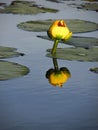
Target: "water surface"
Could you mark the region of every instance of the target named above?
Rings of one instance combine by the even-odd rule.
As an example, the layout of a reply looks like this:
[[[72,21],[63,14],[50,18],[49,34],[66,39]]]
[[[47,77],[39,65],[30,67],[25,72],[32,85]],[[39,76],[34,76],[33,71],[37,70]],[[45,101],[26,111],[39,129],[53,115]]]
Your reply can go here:
[[[89,68],[98,66],[98,62],[84,62],[61,60],[57,59],[59,67],[66,67],[70,70],[72,77],[64,84],[62,88],[56,87],[51,86],[45,76],[47,70],[53,67],[52,59],[45,56],[47,52],[46,53],[46,49],[52,47],[52,43],[53,42],[37,38],[36,35],[38,33],[29,32],[18,29],[16,26],[19,22],[42,19],[53,18],[78,18],[81,13],[81,19],[90,21],[97,22],[98,18],[98,13],[91,11],[92,12],[86,11],[77,11],[76,9],[72,9],[67,7],[67,11],[62,10],[55,14],[41,14],[30,16],[32,15],[20,15],[4,14],[0,14],[0,31],[0,45],[4,46],[15,47],[20,51],[26,54],[22,57],[19,57],[7,59],[3,59],[5,60],[15,62],[22,64],[26,66],[30,69],[30,73],[20,78],[12,79],[13,80],[0,81],[0,129],[3,130],[62,130],[97,130],[98,128],[98,84],[97,79],[98,81],[98,75],[89,71]],[[97,37],[98,32],[96,31],[91,33],[79,34],[81,35]],[[59,44],[59,47],[65,47],[66,45]],[[65,12],[70,11],[69,14]],[[47,32],[42,32],[45,33]]]

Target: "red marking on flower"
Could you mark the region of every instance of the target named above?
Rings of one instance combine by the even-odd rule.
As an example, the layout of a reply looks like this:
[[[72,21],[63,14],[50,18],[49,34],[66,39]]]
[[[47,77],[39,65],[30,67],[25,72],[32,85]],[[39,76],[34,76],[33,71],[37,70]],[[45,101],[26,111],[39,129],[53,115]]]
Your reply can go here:
[[[58,26],[66,27],[66,25],[64,21],[62,20],[61,19],[58,23]]]

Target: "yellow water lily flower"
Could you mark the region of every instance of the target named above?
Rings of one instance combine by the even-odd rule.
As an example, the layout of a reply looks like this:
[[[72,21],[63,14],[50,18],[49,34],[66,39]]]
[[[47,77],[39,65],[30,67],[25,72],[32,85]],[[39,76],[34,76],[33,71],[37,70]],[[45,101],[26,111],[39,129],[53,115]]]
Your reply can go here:
[[[67,82],[67,81],[71,76],[70,72],[69,71],[66,67],[62,67],[61,69],[60,67],[60,70],[51,69],[47,71],[47,75],[46,76],[48,79],[50,84],[54,86],[57,86],[62,87],[65,82]]]
[[[70,37],[71,39],[72,33],[73,32],[70,32],[65,22],[63,21],[65,20],[55,20],[51,26],[49,28],[47,32],[48,36],[52,39],[54,40],[54,44],[51,52],[52,54],[56,53],[56,49],[58,44],[58,41],[61,40],[65,41],[69,39]]]
[[[52,23],[54,24],[52,24],[47,32],[49,37],[52,39],[63,40],[67,40],[72,36],[72,32],[70,32],[67,26],[64,21],[65,20],[57,20]]]

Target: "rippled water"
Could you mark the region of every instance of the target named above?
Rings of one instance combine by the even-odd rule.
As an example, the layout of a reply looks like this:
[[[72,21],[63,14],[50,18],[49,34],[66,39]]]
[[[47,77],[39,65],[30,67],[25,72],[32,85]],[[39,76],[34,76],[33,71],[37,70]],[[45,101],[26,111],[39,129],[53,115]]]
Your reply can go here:
[[[77,9],[72,9],[75,11],[71,13],[71,9],[68,17],[66,12],[65,14],[63,10],[56,14],[39,14],[35,16],[30,16],[6,14],[0,14],[0,45],[14,47],[26,54],[22,57],[6,59],[4,60],[15,62],[22,64],[26,66],[30,69],[30,73],[23,77],[15,79],[3,81],[0,81],[0,130],[59,130],[97,130],[98,128],[98,84],[97,79],[98,81],[98,75],[89,71],[89,68],[98,66],[98,62],[82,62],[61,60],[57,59],[59,67],[67,67],[70,71],[72,76],[63,86],[62,88],[56,87],[51,86],[45,76],[47,70],[53,67],[52,59],[45,56],[47,54],[46,49],[52,47],[52,42],[46,40],[40,39],[36,37],[36,33],[31,32],[27,32],[22,30],[17,29],[16,25],[20,22],[31,20],[53,18],[58,18],[59,15],[61,19],[65,16],[67,18],[72,17],[79,18],[79,14],[81,14],[81,18],[97,22],[98,18],[98,14],[95,12],[83,11],[77,12]],[[86,36],[92,36],[96,37],[98,33],[98,32],[85,33]],[[67,46],[65,45],[59,44],[59,47]],[[83,33],[79,35],[84,35]],[[73,17],[73,13],[75,14]]]

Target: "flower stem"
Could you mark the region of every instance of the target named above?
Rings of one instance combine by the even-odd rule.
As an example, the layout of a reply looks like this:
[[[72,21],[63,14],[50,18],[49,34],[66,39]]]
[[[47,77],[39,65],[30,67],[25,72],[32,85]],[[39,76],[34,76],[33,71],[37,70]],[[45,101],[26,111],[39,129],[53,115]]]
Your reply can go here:
[[[53,60],[54,69],[57,70],[59,70],[58,65],[57,58],[53,58],[52,60]]]
[[[54,43],[51,53],[51,54],[55,54],[56,52],[56,51],[58,44],[58,40],[56,39],[55,38]]]

